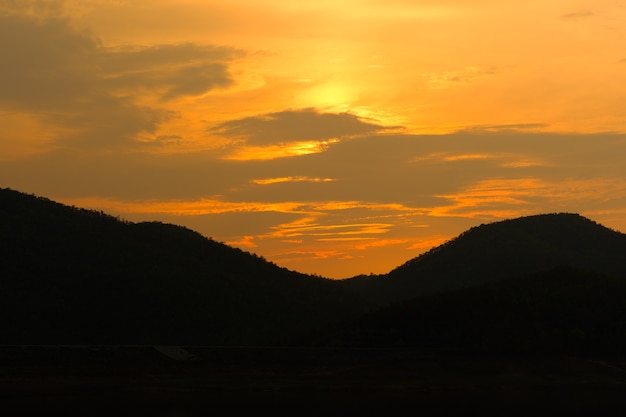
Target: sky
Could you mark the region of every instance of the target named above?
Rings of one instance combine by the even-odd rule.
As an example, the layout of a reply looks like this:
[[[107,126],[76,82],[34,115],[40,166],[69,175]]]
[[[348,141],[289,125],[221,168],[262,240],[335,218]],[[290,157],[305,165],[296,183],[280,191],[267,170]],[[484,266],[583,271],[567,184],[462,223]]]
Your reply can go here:
[[[476,225],[538,213],[575,212],[615,230],[626,231],[626,0],[524,0],[227,0],[0,0],[0,186],[45,197],[66,204],[103,211],[129,221],[159,221],[181,225],[290,269],[336,279],[388,271]]]

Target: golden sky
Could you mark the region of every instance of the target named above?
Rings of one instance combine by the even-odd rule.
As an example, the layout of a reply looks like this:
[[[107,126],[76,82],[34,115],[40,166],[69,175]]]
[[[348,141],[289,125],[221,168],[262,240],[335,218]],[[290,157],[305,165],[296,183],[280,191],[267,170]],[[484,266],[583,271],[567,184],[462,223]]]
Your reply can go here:
[[[517,216],[549,212],[577,212],[616,230],[626,230],[626,1],[391,0],[0,0],[0,185],[70,204],[101,210],[132,221],[155,220],[183,225],[215,239],[260,255],[284,267],[333,278],[385,272],[476,225]]]

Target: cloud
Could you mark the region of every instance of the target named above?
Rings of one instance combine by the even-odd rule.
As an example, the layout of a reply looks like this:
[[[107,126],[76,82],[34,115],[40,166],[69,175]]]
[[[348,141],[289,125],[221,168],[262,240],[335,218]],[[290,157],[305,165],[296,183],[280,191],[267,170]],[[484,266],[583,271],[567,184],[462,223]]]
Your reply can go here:
[[[303,176],[289,176],[287,177],[281,177],[271,178],[257,179],[251,180],[252,183],[260,185],[267,185],[280,183],[291,182],[325,182],[336,181],[331,178],[314,178]]]
[[[353,270],[380,270],[396,266],[422,251],[481,222],[543,212],[565,211],[597,214],[606,218],[610,210],[620,210],[626,203],[626,170],[623,163],[626,135],[614,134],[577,135],[512,131],[506,130],[498,133],[460,133],[441,135],[366,135],[336,143],[325,152],[269,161],[229,161],[209,152],[171,155],[128,153],[123,155],[89,156],[56,153],[0,163],[0,179],[13,188],[42,195],[81,207],[95,208],[132,220],[154,219],[184,225],[219,240],[251,248],[281,265],[302,268],[293,258],[304,259],[323,253],[337,262],[348,254],[355,256]],[[326,267],[312,262],[308,271],[323,271]],[[387,244],[378,248],[370,245],[376,239]],[[366,249],[355,252],[357,244]],[[362,253],[368,260],[357,259]]]
[[[204,198],[197,200],[158,200],[127,201],[102,198],[77,198],[65,201],[74,205],[84,207],[107,207],[114,212],[139,213],[159,213],[186,216],[213,214],[234,213],[271,212],[290,213],[310,216],[332,211],[338,211],[359,208],[370,210],[406,212],[413,209],[397,204],[379,204],[362,201],[315,201],[311,202],[301,201],[277,201],[273,202],[251,201],[238,202]],[[297,229],[310,229],[309,225],[303,227],[298,223]],[[347,226],[332,226],[332,228],[341,228]],[[290,225],[291,231],[294,226]]]
[[[275,233],[273,233],[273,237],[290,238],[305,236],[311,236],[318,240],[343,239],[354,239],[356,235],[375,235],[387,233],[392,225],[387,223],[367,223],[345,224],[321,224],[312,222],[305,224],[301,222],[297,222],[289,224],[280,225]]]
[[[162,68],[184,64],[206,62],[226,62],[241,57],[245,52],[230,47],[207,45],[199,45],[191,43],[156,45],[148,47],[134,46],[127,46],[116,48],[107,48],[101,63],[102,67],[108,72],[114,73],[123,72],[143,72],[152,68]]]
[[[25,15],[35,17],[39,17],[62,16],[64,12],[64,5],[62,1],[38,0],[4,0],[0,5],[0,13],[7,14],[14,14]]]
[[[457,85],[469,85],[483,80],[496,74],[497,70],[493,68],[466,67],[460,70],[425,73],[421,74],[426,80],[427,86],[432,89],[445,89]]]
[[[560,16],[560,18],[569,20],[572,19],[576,19],[587,18],[595,16],[595,12],[588,10],[580,10],[582,11],[573,12],[564,14]]]
[[[265,146],[309,141],[322,142],[334,139],[369,134],[382,131],[388,128],[373,122],[367,121],[349,113],[322,113],[310,108],[299,110],[290,110],[245,118],[222,123],[208,129],[211,133],[242,140],[248,145],[259,146]]]
[[[160,121],[167,117],[159,110],[137,105],[127,98],[113,96],[106,91],[94,59],[102,49],[97,40],[72,28],[68,21],[61,18],[53,18],[44,20],[22,15],[0,15],[0,54],[7,65],[0,66],[0,107],[32,115],[52,130],[61,126],[72,128],[72,133],[65,134],[63,146],[79,143],[83,145],[98,146],[127,140],[143,132],[153,132]]]
[[[436,153],[421,155],[410,159],[411,163],[433,164],[452,163],[470,163],[474,166],[480,165],[484,166],[493,163],[499,167],[520,169],[534,167],[549,166],[550,164],[544,160],[534,157],[530,157],[521,153],[503,152],[489,153],[485,152],[479,153],[436,152]]]
[[[468,126],[458,130],[458,133],[477,133],[481,134],[490,133],[521,132],[531,131],[543,129],[549,126],[543,123],[518,123],[516,124],[485,125],[480,125]]]
[[[49,141],[46,146],[79,147],[100,147],[129,143],[143,135],[155,133],[159,125],[175,116],[157,102],[151,104],[145,100],[146,91],[163,101],[185,96],[201,95],[213,89],[232,85],[232,80],[228,73],[228,64],[242,53],[229,48],[188,44],[155,46],[150,48],[130,47],[119,50],[104,47],[100,40],[88,32],[76,29],[70,20],[62,16],[60,8],[45,8],[45,2],[26,2],[18,6],[16,2],[0,9],[0,53],[3,63],[0,67],[0,110],[29,115],[52,131],[66,130],[53,141]],[[137,98],[143,92],[141,105]],[[35,14],[41,9],[42,15]]]
[[[407,248],[409,250],[417,250],[424,251],[442,244],[449,240],[450,240],[450,236],[440,236],[436,235],[425,239],[422,239],[414,243]]]
[[[552,211],[583,211],[572,209],[584,206],[590,207],[596,204],[605,204],[612,200],[620,200],[626,197],[626,187],[623,182],[614,178],[568,179],[558,181],[532,177],[522,178],[484,179],[464,189],[454,193],[442,196],[453,204],[434,207],[431,216],[448,216],[461,215],[467,217],[483,217],[488,216],[500,218],[514,217],[539,211],[547,212]]]
[[[228,154],[223,159],[237,161],[266,160],[272,160],[280,158],[284,158],[312,154],[325,151],[329,145],[339,142],[338,138],[324,141],[309,141],[293,142],[286,144],[281,144],[266,146],[238,146]]]
[[[622,150],[626,150],[626,136],[606,134],[590,135],[574,135],[539,133],[504,132],[480,135],[463,133],[443,135],[368,135],[335,143],[324,152],[269,161],[256,160],[238,161],[219,159],[221,155],[213,151],[173,154],[149,154],[129,152],[118,154],[86,156],[78,152],[57,153],[27,160],[5,161],[0,165],[0,177],[17,188],[21,183],[28,189],[42,178],[46,178],[45,194],[67,196],[70,189],[74,195],[93,195],[95,188],[100,196],[109,196],[123,200],[150,199],[195,201],[205,198],[234,203],[233,209],[223,207],[205,212],[243,212],[243,202],[257,202],[265,204],[296,202],[311,205],[301,211],[326,211],[341,204],[345,210],[366,206],[396,204],[403,207],[431,207],[445,203],[441,195],[450,195],[487,178],[518,178],[534,176],[556,182],[571,178],[592,178],[612,175],[622,177],[624,170]],[[271,180],[261,185],[253,180]],[[322,201],[329,202],[325,207],[315,203]],[[311,179],[334,179],[321,181]]]
[[[454,203],[450,205],[443,205],[433,209],[432,215],[452,215],[456,213],[462,213],[468,216],[484,215],[488,212],[502,212],[514,207],[522,210],[531,203],[531,199],[546,193],[547,185],[541,180],[534,178],[515,178],[513,179],[494,179],[482,180],[459,192],[440,196]]]
[[[0,102],[36,109],[47,109],[54,105],[66,107],[88,92],[93,96],[93,90],[95,78],[93,63],[93,57],[99,46],[97,40],[73,29],[66,20],[55,18],[47,20],[39,20],[23,15],[0,15],[0,53],[3,58],[4,65],[0,66]]]
[[[460,161],[473,160],[482,160],[491,158],[493,156],[491,156],[487,154],[460,154],[458,155],[452,155],[446,156],[443,158],[445,161],[452,162]]]
[[[254,241],[255,237],[254,236],[247,235],[243,237],[239,240],[226,242],[228,245],[240,248],[253,249],[257,247],[257,245]]]
[[[298,213],[303,214],[311,211],[311,207],[301,202],[275,202],[271,203],[254,201],[236,202],[205,198],[191,201],[178,200],[160,201],[126,201],[97,198],[78,198],[65,201],[74,205],[84,207],[107,207],[114,212],[137,213],[147,214],[152,213],[185,216],[195,216],[199,215],[233,213],[268,212]]]
[[[149,47],[128,47],[117,49],[107,49],[101,54],[99,62],[100,66],[107,75],[107,81],[111,87],[122,91],[145,90],[150,90],[160,95],[162,100],[166,101],[183,96],[201,95],[216,88],[228,87],[234,82],[228,71],[228,62],[243,56],[243,51],[232,48],[207,45],[181,44],[179,45],[160,45]]]

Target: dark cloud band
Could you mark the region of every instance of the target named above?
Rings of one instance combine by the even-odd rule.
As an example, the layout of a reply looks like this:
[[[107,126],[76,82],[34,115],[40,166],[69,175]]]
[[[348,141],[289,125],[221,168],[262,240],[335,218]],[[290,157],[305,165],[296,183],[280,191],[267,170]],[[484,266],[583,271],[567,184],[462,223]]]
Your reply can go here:
[[[371,134],[389,129],[376,123],[365,120],[349,113],[323,113],[311,108],[298,110],[290,110],[229,121],[210,128],[209,132],[231,138],[244,139],[247,144],[261,146],[306,141],[323,141],[335,138],[343,138],[358,135]]]

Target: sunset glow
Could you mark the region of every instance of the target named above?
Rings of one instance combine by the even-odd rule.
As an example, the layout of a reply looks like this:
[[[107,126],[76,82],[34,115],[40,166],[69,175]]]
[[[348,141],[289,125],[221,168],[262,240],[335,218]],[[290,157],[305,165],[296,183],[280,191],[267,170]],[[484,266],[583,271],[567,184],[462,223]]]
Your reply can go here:
[[[211,0],[27,0],[0,2],[0,124],[0,185],[77,206],[104,211],[131,221],[157,220],[186,226],[204,235],[253,252],[284,267],[333,278],[385,272],[475,225],[501,219],[546,212],[576,212],[610,227],[626,232],[626,27],[626,4],[614,0],[527,2],[364,0],[308,1],[264,0],[215,1]]]

